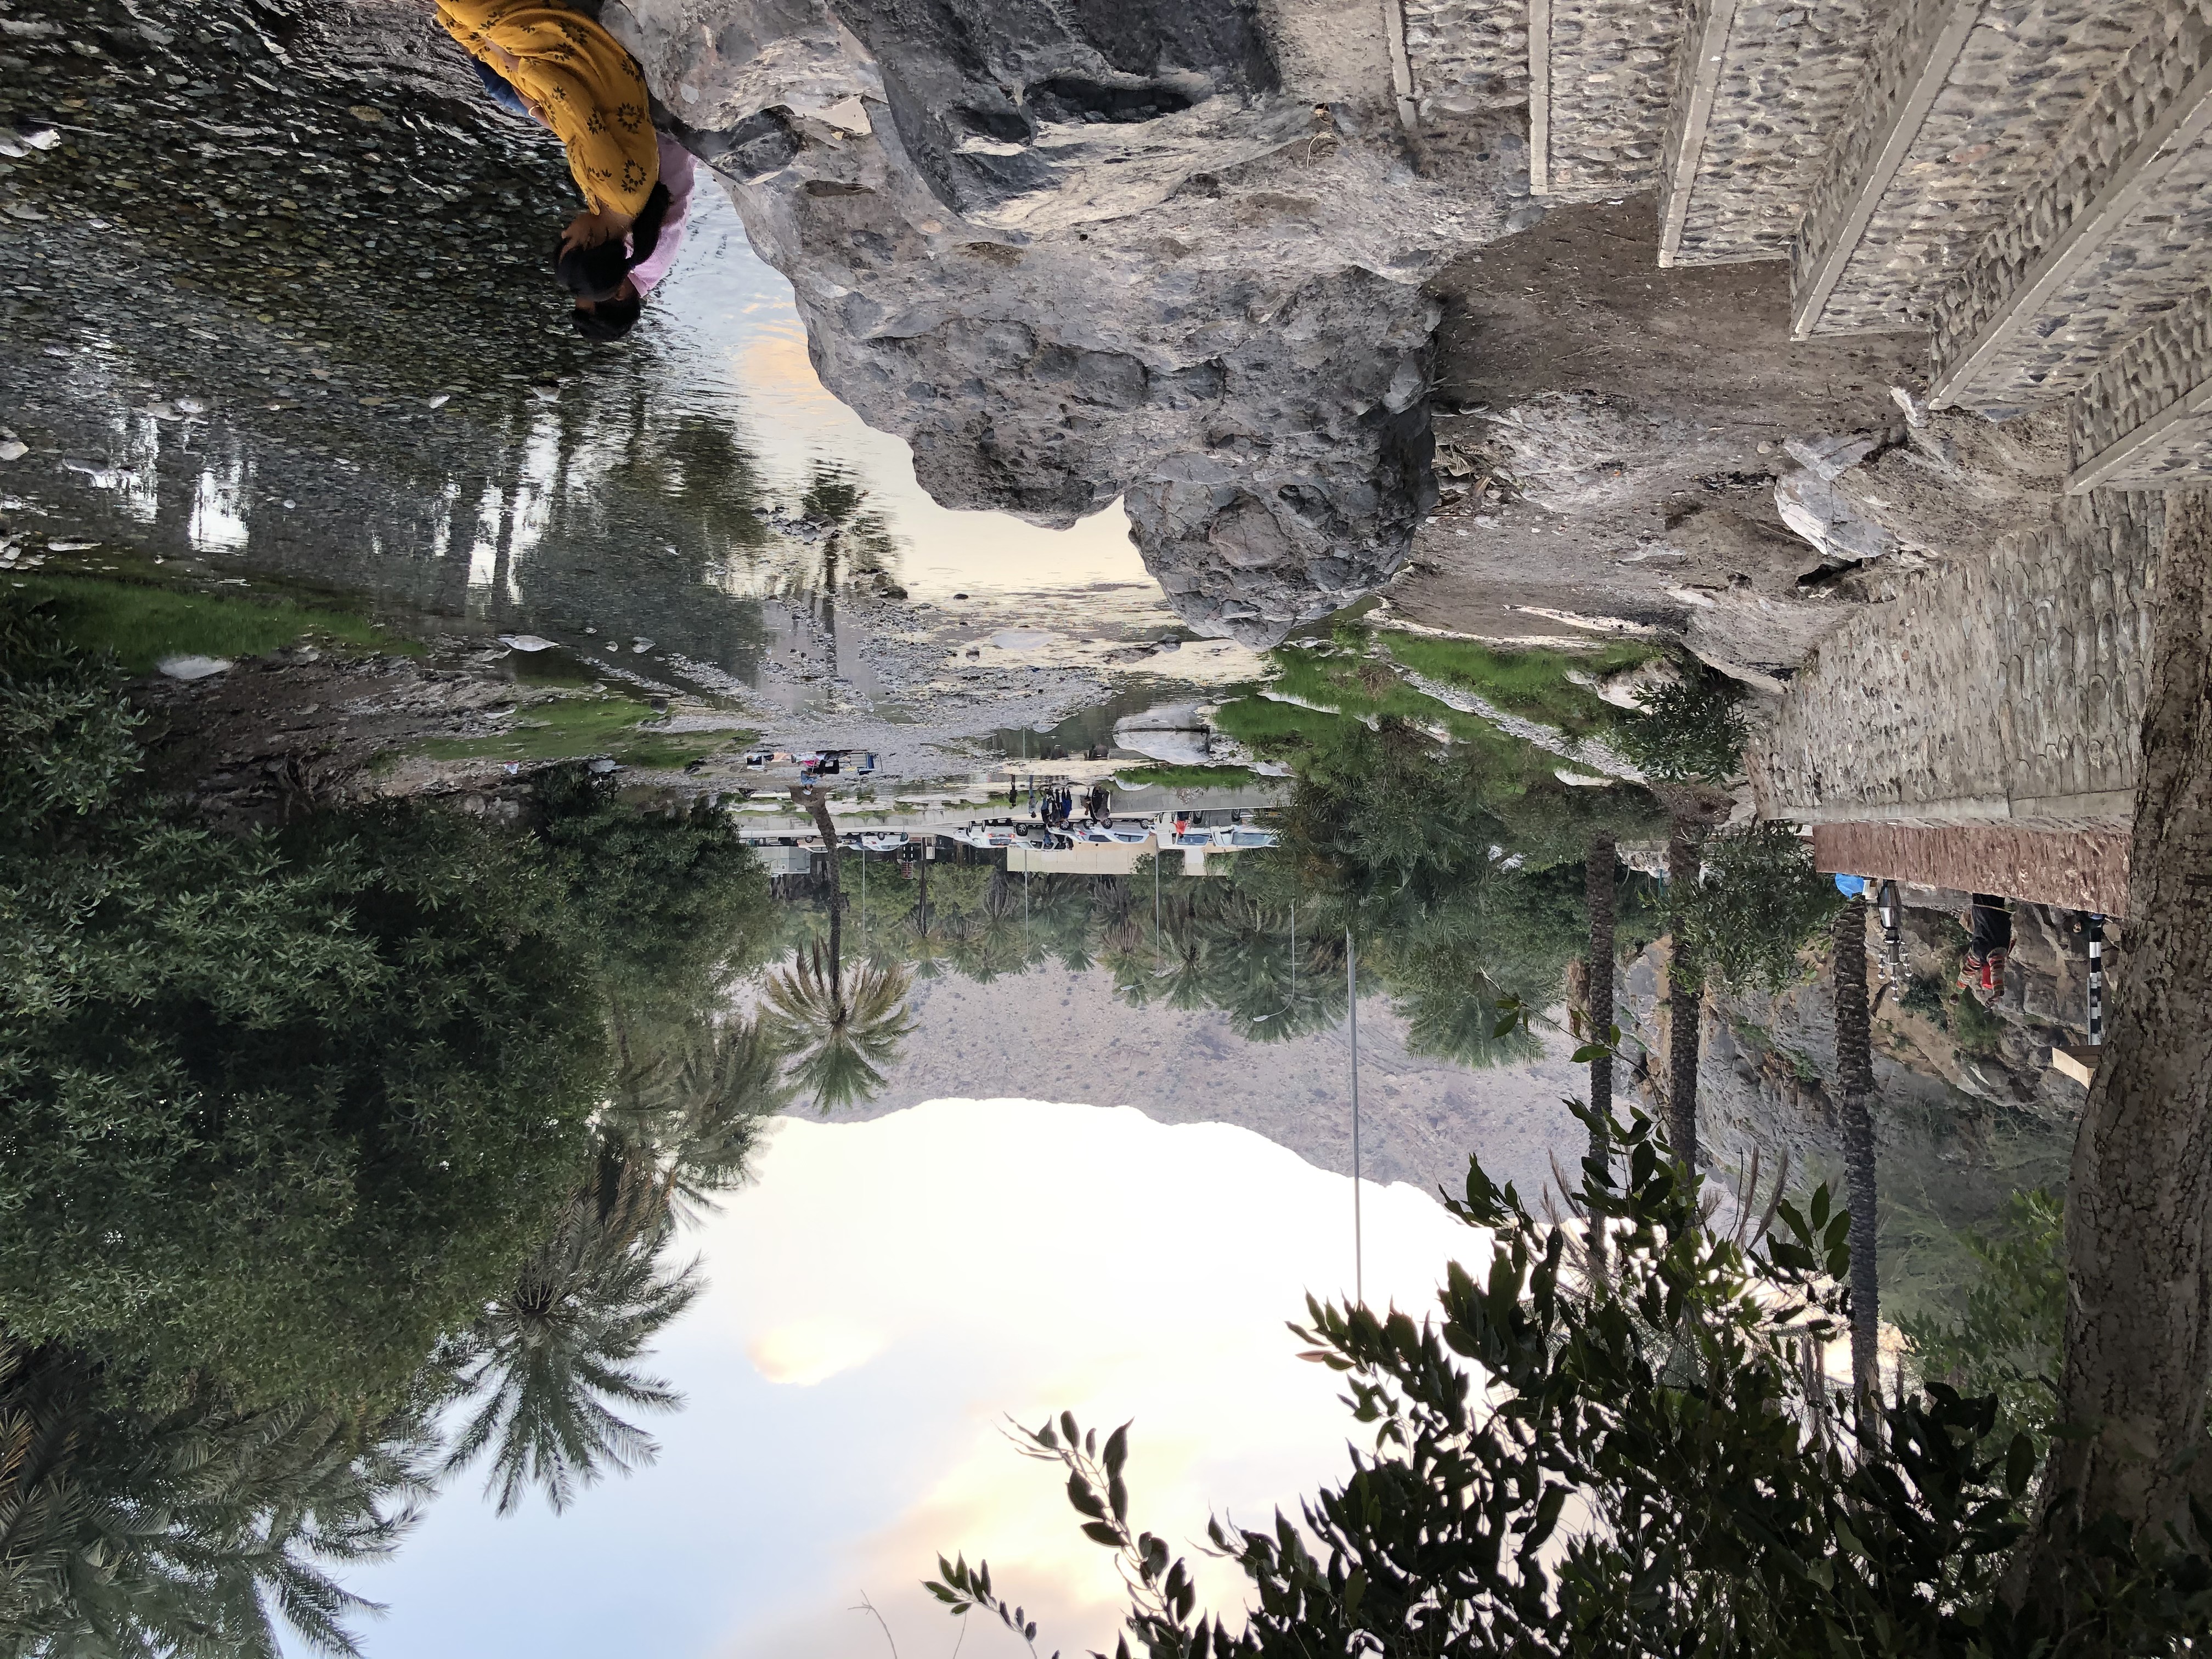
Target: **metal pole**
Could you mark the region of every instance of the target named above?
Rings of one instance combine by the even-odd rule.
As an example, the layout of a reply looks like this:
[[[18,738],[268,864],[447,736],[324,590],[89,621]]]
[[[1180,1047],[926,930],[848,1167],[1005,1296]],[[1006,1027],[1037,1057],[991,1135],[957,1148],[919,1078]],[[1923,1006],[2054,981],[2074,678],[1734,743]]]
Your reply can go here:
[[[1161,906],[1160,869],[1163,854],[1158,845],[1158,837],[1156,827],[1154,837],[1156,844],[1154,859],[1155,872],[1155,954],[1157,969],[1161,953]]]
[[[2100,913],[2092,913],[2087,919],[2088,978],[2087,982],[2087,1043],[2091,1046],[2101,1046],[2103,1038],[2103,953],[2105,916]]]
[[[1297,971],[1297,963],[1295,899],[1290,906],[1291,928],[1290,991],[1290,1015],[1294,1026],[1296,1018]]]
[[[1879,890],[1879,907],[1884,939],[1884,971],[1887,977],[1902,990],[1905,981],[1900,931],[1900,903],[1898,885],[1894,880],[1883,880]]]
[[[1360,1186],[1361,1166],[1359,1110],[1358,1079],[1357,990],[1356,948],[1351,928],[1346,927],[1348,1011],[1351,1056],[1351,1083],[1355,1246],[1355,1301],[1364,1307],[1364,1248]]]

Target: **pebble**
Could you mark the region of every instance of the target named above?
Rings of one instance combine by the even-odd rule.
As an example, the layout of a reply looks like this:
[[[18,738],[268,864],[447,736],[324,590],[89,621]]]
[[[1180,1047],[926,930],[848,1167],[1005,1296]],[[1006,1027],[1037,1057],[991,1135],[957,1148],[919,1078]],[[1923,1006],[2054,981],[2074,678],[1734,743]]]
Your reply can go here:
[[[28,447],[21,441],[11,438],[0,441],[0,462],[13,462],[28,453]]]
[[[162,658],[156,663],[157,672],[168,678],[186,682],[198,681],[227,671],[234,665],[230,660],[195,654],[184,654]]]

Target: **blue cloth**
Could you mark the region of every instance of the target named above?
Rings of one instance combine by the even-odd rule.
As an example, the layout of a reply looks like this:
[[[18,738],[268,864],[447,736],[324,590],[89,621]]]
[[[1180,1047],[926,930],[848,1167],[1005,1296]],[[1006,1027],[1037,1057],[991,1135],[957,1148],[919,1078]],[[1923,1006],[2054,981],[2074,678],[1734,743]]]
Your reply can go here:
[[[1868,884],[1865,878],[1858,876],[1838,873],[1832,878],[1838,890],[1846,897],[1858,896],[1864,893]]]
[[[498,106],[513,114],[530,118],[530,111],[513,86],[488,64],[472,57],[470,61],[486,92]]]

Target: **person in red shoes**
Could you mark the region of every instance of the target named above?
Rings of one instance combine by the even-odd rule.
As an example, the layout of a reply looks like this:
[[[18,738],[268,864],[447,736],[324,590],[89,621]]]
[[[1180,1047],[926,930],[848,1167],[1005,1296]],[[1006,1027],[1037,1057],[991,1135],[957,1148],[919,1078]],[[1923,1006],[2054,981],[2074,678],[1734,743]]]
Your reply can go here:
[[[1985,1006],[1993,1005],[2003,989],[2003,969],[2013,939],[2012,920],[2006,899],[1999,896],[1972,894],[1970,910],[1960,919],[1970,937],[1958,977],[1960,987],[1971,990]]]

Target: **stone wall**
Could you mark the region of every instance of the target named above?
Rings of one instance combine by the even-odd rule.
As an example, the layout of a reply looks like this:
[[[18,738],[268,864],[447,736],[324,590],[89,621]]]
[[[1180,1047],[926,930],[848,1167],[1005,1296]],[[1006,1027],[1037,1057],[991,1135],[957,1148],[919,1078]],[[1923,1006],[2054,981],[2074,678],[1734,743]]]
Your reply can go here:
[[[1842,128],[1858,85],[1869,40],[1866,0],[1808,5],[1799,0],[1698,0],[1686,25],[1685,38],[1693,47],[1681,55],[1668,143],[1667,166],[1686,148],[1697,152],[1686,200],[1668,210],[1668,222],[1680,222],[1671,263],[1689,264],[1785,258],[1827,150]],[[1692,84],[1700,69],[1692,56],[1708,16],[1729,13],[1710,116],[1698,132],[1681,125]]]
[[[2072,402],[2072,454],[2076,469],[2087,466],[2109,449],[2183,403],[2195,389],[2212,379],[2212,287],[2200,289],[2108,360]],[[2121,471],[2094,481],[2119,486],[2160,486],[2171,473],[2196,472],[2212,447],[2205,420],[2185,417],[2169,422],[2159,441],[2128,456]]]
[[[1995,317],[2044,258],[2078,228],[2100,192],[2119,182],[2142,158],[2131,155],[2177,107],[2191,82],[2212,64],[2212,7],[2166,3],[2150,16],[2107,4],[2079,31],[2089,41],[2133,46],[2107,68],[2097,51],[2021,54],[2012,77],[2035,76],[2038,105],[2067,102],[2040,94],[2056,62],[2103,78],[2095,96],[2068,124],[2050,161],[2033,170],[2037,183],[1984,238],[1966,268],[1942,295],[1934,312],[1938,390],[1945,401],[2000,401],[2069,392],[2088,378],[2100,361],[2173,305],[2201,280],[2201,251],[2212,223],[2212,145],[2196,143],[2161,161],[2139,202],[2110,235],[2100,235],[2051,294],[2014,325],[1985,360],[1950,384],[1957,366],[1991,331]]]
[[[2133,44],[2158,30],[2175,0],[2041,0],[2027,7],[1990,8],[1972,29],[1845,265],[1819,331],[1904,327],[1926,322],[1938,286],[1966,265],[1981,240],[2002,223],[2026,189],[2046,179],[2061,136]],[[1853,103],[1854,114],[1811,198],[1801,258],[1820,253],[1859,186],[1899,97],[1921,70],[1958,0],[1912,0],[1885,28]]]
[[[1961,557],[1913,577],[1899,599],[1868,609],[1831,634],[1792,685],[1778,720],[1749,757],[1763,814],[1803,822],[2027,823],[2059,827],[2130,820],[2151,650],[2153,584],[2163,509],[2156,497],[2100,494],[2068,500],[2046,526],[2007,537],[1989,554]]]
[[[1681,10],[1666,0],[1553,0],[1548,45],[1550,82],[1549,197],[1571,201],[1599,201],[1649,187],[1656,179],[1682,27]]]
[[[1529,94],[1527,0],[1403,0],[1407,53],[1413,71],[1419,116],[1424,125],[1526,104]]]

